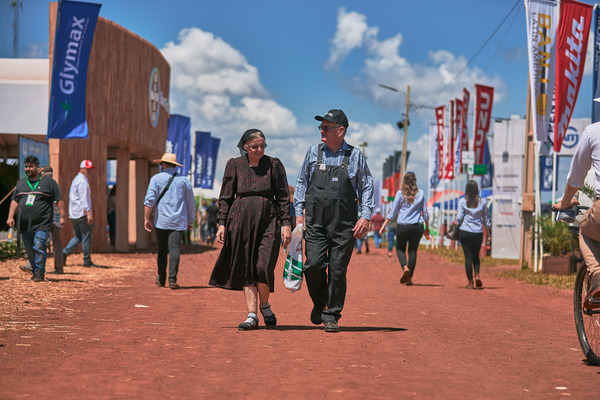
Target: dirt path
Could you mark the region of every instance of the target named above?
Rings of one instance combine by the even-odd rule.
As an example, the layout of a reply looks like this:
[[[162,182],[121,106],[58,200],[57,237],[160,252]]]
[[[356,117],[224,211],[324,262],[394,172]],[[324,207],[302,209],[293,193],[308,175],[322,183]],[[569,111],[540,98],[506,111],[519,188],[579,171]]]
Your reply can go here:
[[[175,291],[154,286],[155,254],[95,255],[93,260],[104,268],[87,269],[77,265],[78,256],[70,257],[65,276],[48,276],[49,282],[34,284],[12,261],[0,263],[0,399],[178,398],[269,398],[394,399],[404,397],[440,399],[550,399],[555,398],[598,399],[600,395],[600,368],[584,365],[573,325],[571,292],[532,286],[495,276],[493,268],[481,271],[485,290],[466,290],[463,266],[446,262],[436,256],[420,253],[413,287],[399,285],[399,263],[384,250],[371,248],[371,254],[354,255],[349,268],[347,297],[339,334],[326,333],[309,322],[311,303],[305,288],[292,294],[283,287],[282,276],[283,254],[276,272],[277,286],[270,300],[279,322],[275,330],[264,329],[250,332],[239,332],[236,326],[246,318],[242,294],[206,286],[218,250],[199,246],[188,246],[182,257],[179,280],[183,290]]]

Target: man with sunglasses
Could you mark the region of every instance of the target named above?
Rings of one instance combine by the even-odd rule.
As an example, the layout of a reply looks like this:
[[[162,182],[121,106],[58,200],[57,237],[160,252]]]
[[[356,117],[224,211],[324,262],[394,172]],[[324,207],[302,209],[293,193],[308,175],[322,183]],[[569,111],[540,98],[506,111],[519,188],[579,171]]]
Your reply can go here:
[[[364,237],[369,229],[371,214],[374,206],[373,191],[373,179],[365,158],[360,150],[346,143],[345,138],[348,126],[348,119],[341,109],[332,109],[323,116],[315,116],[316,121],[322,121],[319,127],[322,143],[313,145],[308,149],[296,183],[294,201],[296,224],[303,224],[305,228],[306,261],[304,265],[305,280],[313,303],[311,314],[311,322],[316,325],[325,324],[325,332],[339,332],[337,321],[341,318],[346,292],[346,273],[356,239]],[[358,206],[360,202],[361,214],[358,218]]]

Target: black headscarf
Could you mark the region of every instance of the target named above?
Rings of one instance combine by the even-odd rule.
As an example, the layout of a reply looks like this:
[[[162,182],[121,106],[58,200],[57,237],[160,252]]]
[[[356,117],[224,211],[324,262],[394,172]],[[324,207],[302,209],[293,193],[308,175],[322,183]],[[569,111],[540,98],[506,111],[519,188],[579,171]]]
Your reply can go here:
[[[249,138],[251,134],[258,132],[262,133],[263,132],[257,129],[247,129],[249,130],[245,131],[237,145],[240,151],[240,154],[243,155],[247,153],[244,149],[243,146],[247,143]]]

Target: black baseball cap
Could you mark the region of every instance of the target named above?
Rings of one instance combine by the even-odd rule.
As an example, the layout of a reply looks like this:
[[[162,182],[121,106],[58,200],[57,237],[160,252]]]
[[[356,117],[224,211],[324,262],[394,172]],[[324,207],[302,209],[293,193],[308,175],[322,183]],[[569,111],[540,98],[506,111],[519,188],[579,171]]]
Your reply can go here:
[[[348,129],[348,120],[344,112],[340,109],[332,109],[327,112],[324,116],[315,116],[316,121],[321,121],[325,120],[342,126]]]

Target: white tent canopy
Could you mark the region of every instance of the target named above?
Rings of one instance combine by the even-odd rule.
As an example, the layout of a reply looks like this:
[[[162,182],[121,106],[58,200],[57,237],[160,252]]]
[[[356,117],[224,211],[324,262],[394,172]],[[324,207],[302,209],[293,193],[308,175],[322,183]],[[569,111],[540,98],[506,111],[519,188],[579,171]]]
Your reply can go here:
[[[17,138],[19,134],[26,135],[31,138],[45,141],[48,114],[49,76],[49,59],[0,59],[0,147],[4,148],[2,152],[8,151],[8,157],[16,157]]]

